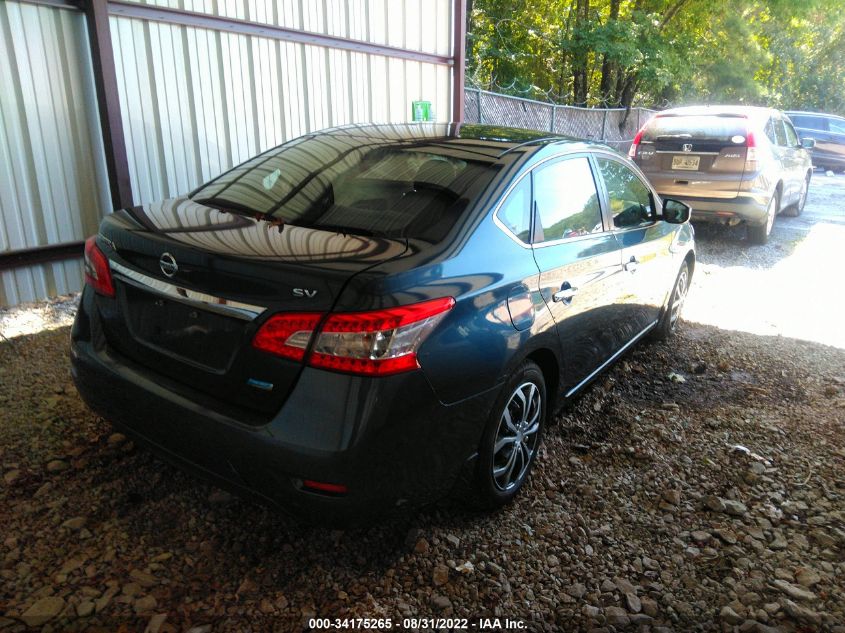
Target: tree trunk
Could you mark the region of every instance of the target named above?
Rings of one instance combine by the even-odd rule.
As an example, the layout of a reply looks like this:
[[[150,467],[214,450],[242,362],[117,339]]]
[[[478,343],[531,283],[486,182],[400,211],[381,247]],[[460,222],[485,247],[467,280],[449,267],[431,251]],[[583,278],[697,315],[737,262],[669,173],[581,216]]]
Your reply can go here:
[[[620,106],[627,108],[630,108],[635,95],[638,81],[636,70],[628,75],[625,81],[622,92],[620,96]]]
[[[472,16],[474,0],[466,0],[466,25],[465,23],[467,47],[469,48],[470,35],[472,31]]]
[[[583,39],[583,32],[587,27],[589,19],[589,0],[576,0],[576,11],[575,32],[577,43],[572,59],[573,73],[573,103],[577,106],[585,106],[587,101],[588,81],[588,70],[587,66],[588,52]]]
[[[624,82],[625,76],[623,69],[619,68],[617,73],[616,80],[613,93],[612,104],[614,106],[619,106],[621,102],[621,97],[624,86]]]
[[[616,68],[616,63],[610,57],[607,52],[603,56],[601,70],[601,76],[599,89],[601,102],[603,107],[608,107],[612,101],[612,90],[614,77]],[[614,23],[618,20],[620,4],[620,0],[611,0],[608,24]]]

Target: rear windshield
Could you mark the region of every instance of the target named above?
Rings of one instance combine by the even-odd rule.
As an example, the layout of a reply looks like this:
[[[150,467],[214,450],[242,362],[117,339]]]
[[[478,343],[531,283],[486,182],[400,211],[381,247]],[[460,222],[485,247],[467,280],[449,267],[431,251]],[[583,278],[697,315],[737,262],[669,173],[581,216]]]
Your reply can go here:
[[[665,115],[655,117],[643,132],[643,140],[652,142],[663,140],[692,139],[714,141],[736,144],[745,142],[748,121],[745,117],[716,115]]]
[[[487,186],[498,170],[493,162],[449,143],[449,139],[402,139],[332,133],[304,137],[263,154],[235,168],[190,195],[196,202],[228,211],[261,217],[279,223],[356,234],[440,241],[454,225],[470,201]]]

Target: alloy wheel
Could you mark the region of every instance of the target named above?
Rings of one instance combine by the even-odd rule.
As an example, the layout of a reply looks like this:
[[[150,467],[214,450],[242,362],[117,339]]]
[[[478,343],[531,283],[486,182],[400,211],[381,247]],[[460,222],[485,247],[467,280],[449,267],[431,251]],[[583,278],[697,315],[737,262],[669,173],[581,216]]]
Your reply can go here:
[[[503,411],[496,433],[493,447],[492,476],[495,487],[502,491],[511,490],[519,485],[525,477],[537,446],[541,421],[542,399],[540,390],[534,382],[525,382],[515,389]]]
[[[684,266],[678,278],[670,307],[670,327],[674,329],[680,317],[682,309],[688,290],[688,284],[689,278],[687,266]]]
[[[799,200],[796,208],[799,214],[802,212],[805,206],[809,188],[810,180],[809,176],[807,176],[804,181]]]

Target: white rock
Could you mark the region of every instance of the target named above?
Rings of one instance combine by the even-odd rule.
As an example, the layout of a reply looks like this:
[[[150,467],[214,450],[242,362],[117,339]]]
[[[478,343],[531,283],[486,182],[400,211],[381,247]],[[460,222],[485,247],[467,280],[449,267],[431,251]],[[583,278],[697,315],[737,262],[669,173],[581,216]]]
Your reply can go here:
[[[784,580],[779,579],[772,581],[772,586],[795,599],[809,601],[817,600],[816,594],[802,587],[797,586]]]

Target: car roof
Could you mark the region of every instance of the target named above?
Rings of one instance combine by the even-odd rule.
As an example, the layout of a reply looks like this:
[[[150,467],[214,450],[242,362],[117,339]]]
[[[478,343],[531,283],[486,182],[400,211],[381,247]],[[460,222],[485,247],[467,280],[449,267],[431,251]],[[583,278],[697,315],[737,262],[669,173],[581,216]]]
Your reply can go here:
[[[387,145],[392,143],[399,144],[416,141],[443,144],[494,160],[519,149],[527,153],[532,153],[550,145],[563,146],[573,151],[590,148],[609,149],[604,145],[590,141],[547,132],[500,126],[459,123],[396,123],[394,124],[358,124],[341,126],[312,132],[309,136],[324,135],[347,139],[351,137]]]

